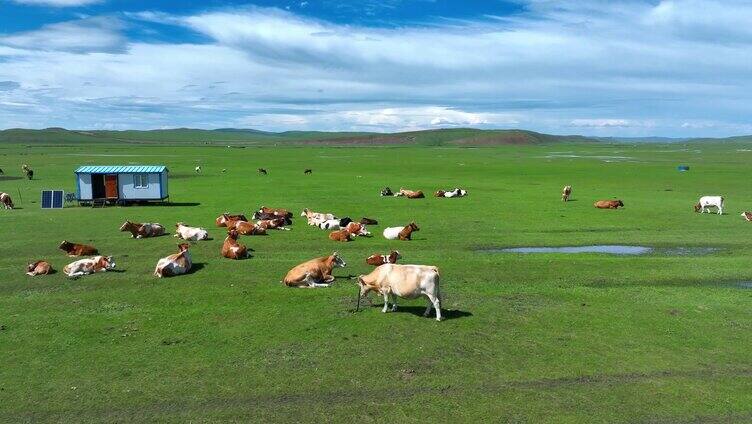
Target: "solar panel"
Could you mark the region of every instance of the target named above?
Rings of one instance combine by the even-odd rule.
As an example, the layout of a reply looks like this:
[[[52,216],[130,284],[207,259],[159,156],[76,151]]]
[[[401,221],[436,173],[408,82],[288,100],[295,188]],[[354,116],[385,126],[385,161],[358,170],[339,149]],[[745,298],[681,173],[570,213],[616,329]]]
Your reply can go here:
[[[64,194],[64,190],[42,190],[41,195],[41,205],[42,209],[52,209],[63,208]]]

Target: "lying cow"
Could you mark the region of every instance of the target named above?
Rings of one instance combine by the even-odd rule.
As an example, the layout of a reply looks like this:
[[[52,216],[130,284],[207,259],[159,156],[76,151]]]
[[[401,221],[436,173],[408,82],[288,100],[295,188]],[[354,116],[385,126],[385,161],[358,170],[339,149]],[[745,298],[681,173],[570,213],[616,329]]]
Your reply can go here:
[[[64,251],[67,255],[72,257],[79,256],[90,256],[97,255],[98,251],[95,247],[87,245],[74,243],[69,242],[64,240],[59,246],[58,248]]]
[[[752,221],[752,213],[750,212],[744,212],[740,215],[747,221]]]
[[[239,234],[252,236],[253,235],[267,235],[266,229],[251,222],[232,220],[227,222],[227,229],[235,229]]]
[[[165,235],[165,227],[158,223],[138,223],[127,221],[119,228],[121,232],[127,231],[131,232],[133,238],[139,239],[149,237],[155,237]]]
[[[94,256],[96,257],[76,261],[67,265],[63,268],[63,272],[70,277],[77,277],[98,272],[104,272],[115,268],[115,264],[111,256]]]
[[[328,287],[334,280],[332,273],[334,267],[346,267],[346,263],[335,251],[331,256],[324,257],[313,259],[296,266],[287,273],[282,282],[289,287],[307,288]]]
[[[567,185],[563,188],[561,197],[563,202],[568,202],[571,195],[572,189],[573,188],[569,185]]]
[[[721,215],[723,214],[724,198],[723,196],[702,196],[697,204],[694,205],[694,211],[704,213],[706,212],[711,213],[709,208],[713,207],[717,208],[717,214]]]
[[[397,263],[398,260],[401,259],[401,255],[399,251],[392,250],[388,255],[383,255],[376,253],[366,258],[366,263],[370,265],[377,266],[390,263],[393,264]]]
[[[596,208],[603,209],[618,209],[618,207],[624,207],[623,201],[619,200],[599,200],[594,203],[594,207]]]
[[[371,234],[367,229],[364,224],[354,222],[350,222],[343,228],[354,236],[370,236]]]
[[[467,195],[467,191],[463,189],[459,188],[454,188],[456,189],[446,191],[444,190],[439,190],[433,195],[436,197],[452,198],[457,197],[463,197]]]
[[[394,196],[394,194],[390,188],[389,187],[385,187],[380,191],[380,195],[385,197],[386,196]]]
[[[301,216],[306,217],[308,225],[317,226],[322,223],[328,220],[332,220],[337,219],[335,215],[330,213],[322,213],[314,212],[306,208],[301,212]]]
[[[411,223],[404,227],[389,227],[384,229],[383,234],[384,237],[389,240],[396,240],[398,239],[404,241],[411,240],[411,234],[415,231],[419,231],[419,228],[415,222],[411,222]]]
[[[359,222],[362,224],[367,225],[378,225],[378,221],[377,220],[365,217],[362,217]]]
[[[334,218],[336,219],[329,219],[320,223],[316,225],[320,228],[326,230],[337,230],[344,229],[348,225],[354,221],[348,217],[340,219]]]
[[[286,209],[282,208],[269,208],[264,206],[260,206],[262,207],[256,212],[262,213],[269,214],[277,215],[275,216],[281,217],[292,218],[293,214]]]
[[[256,211],[252,216],[252,219],[257,221],[262,220],[269,220],[282,219],[285,225],[292,225],[292,219],[287,216],[280,216],[272,213],[268,213]]]
[[[349,242],[353,240],[353,234],[349,232],[349,231],[345,229],[340,229],[342,230],[332,231],[328,236],[330,240],[342,242]]]
[[[244,214],[230,214],[226,212],[215,219],[216,227],[227,227],[227,222],[233,220],[248,221]]]
[[[250,257],[250,255],[246,246],[239,243],[237,241],[239,235],[236,229],[229,229],[227,238],[224,241],[221,251],[221,255],[226,258],[233,259],[244,259]]]
[[[389,299],[392,304],[391,311],[397,311],[396,297],[414,299],[423,296],[427,297],[429,302],[423,316],[428,317],[433,307],[436,311],[436,320],[441,322],[441,316],[439,282],[440,278],[439,269],[434,266],[385,264],[377,267],[369,275],[362,275],[358,277],[359,290],[358,306],[356,310],[359,309],[360,298],[364,297],[372,291],[382,295],[384,299],[384,305],[382,312],[386,313],[389,309]]]
[[[46,275],[51,274],[53,270],[51,265],[45,261],[42,260],[27,264],[27,270],[26,274],[30,276],[42,275]]]
[[[410,190],[402,188],[400,188],[399,192],[394,194],[395,197],[398,197],[403,196],[412,199],[423,198],[425,197],[423,192],[419,190],[417,191]]]
[[[189,241],[207,240],[209,236],[207,231],[205,229],[197,227],[190,227],[179,221],[176,225],[176,232],[174,236],[175,237]]]
[[[14,205],[12,200],[9,194],[2,192],[0,192],[0,203],[3,207],[5,209],[14,209]]]
[[[257,226],[264,230],[270,229],[283,230],[289,231],[290,229],[285,226],[286,222],[284,218],[278,218],[274,219],[258,220],[256,223]]]
[[[169,277],[187,273],[192,268],[192,259],[189,251],[190,245],[185,243],[178,244],[179,252],[168,256],[159,260],[156,266],[154,273],[155,276],[160,278],[165,277]]]

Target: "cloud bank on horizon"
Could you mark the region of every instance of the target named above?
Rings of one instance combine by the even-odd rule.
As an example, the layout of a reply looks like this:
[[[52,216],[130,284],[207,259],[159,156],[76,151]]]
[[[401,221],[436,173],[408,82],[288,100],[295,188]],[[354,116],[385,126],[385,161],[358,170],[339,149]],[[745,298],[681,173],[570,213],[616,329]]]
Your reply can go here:
[[[477,1],[428,0],[294,1],[206,1],[202,8],[174,7],[168,1],[67,0],[0,0],[0,19],[6,32],[0,34],[0,128],[57,126],[84,129],[142,129],[176,127],[216,128],[233,127],[281,130],[392,131],[451,127],[520,128],[559,134],[634,136],[725,136],[751,133],[752,75],[752,3],[740,0],[665,0],[659,1],[541,0]]]

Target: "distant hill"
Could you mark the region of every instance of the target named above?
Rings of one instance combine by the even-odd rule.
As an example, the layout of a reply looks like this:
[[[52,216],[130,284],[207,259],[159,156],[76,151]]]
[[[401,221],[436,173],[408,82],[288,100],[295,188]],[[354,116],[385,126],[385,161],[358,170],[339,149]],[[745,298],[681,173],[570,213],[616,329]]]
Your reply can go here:
[[[746,143],[752,141],[752,136],[743,136],[720,139],[697,139],[652,137],[640,138],[592,137],[573,135],[553,135],[524,130],[486,130],[467,128],[441,129],[394,133],[296,131],[276,132],[269,132],[252,129],[225,128],[212,130],[181,128],[172,129],[111,131],[103,130],[69,130],[62,128],[49,128],[40,130],[20,129],[0,130],[0,142],[30,144],[34,143],[55,144],[118,142],[134,144],[180,144],[185,143],[215,145],[338,145],[342,146],[379,145],[471,146],[516,145],[528,145],[571,142],[589,142],[626,143],[649,142],[660,143],[679,142],[717,141]]]

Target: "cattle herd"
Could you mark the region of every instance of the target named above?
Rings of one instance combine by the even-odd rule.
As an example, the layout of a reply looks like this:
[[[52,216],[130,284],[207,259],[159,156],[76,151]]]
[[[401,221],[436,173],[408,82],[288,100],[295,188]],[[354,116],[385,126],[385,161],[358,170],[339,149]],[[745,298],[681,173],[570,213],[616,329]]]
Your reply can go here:
[[[376,253],[365,259],[366,263],[376,267],[370,274],[357,276],[359,288],[358,309],[361,298],[373,291],[383,296],[384,300],[383,312],[396,309],[395,297],[412,298],[424,296],[429,300],[424,316],[428,316],[433,308],[436,312],[436,319],[441,320],[439,292],[439,270],[436,266],[413,265],[398,265],[401,255],[399,251],[393,250],[386,254]],[[293,214],[284,208],[270,208],[262,206],[248,220],[244,214],[223,213],[215,219],[216,226],[227,228],[227,235],[220,249],[221,256],[233,260],[249,258],[252,250],[238,241],[240,236],[256,236],[267,235],[270,230],[287,231],[292,223]],[[329,287],[334,280],[333,269],[346,266],[346,261],[335,251],[330,255],[309,260],[294,267],[283,278],[282,283],[288,287],[309,288]],[[208,231],[203,228],[190,226],[178,221],[175,225],[174,236],[184,241],[179,244],[177,252],[160,259],[157,263],[153,275],[160,278],[175,276],[191,272],[192,260],[190,252],[191,242],[210,240]],[[306,218],[308,225],[329,231],[328,239],[339,242],[349,242],[358,237],[372,236],[366,226],[378,225],[378,221],[372,218],[363,217],[357,222],[348,217],[339,218],[331,213],[315,212],[306,208],[299,215]],[[58,247],[70,257],[89,256],[64,266],[63,272],[71,278],[115,269],[113,257],[100,255],[96,247],[64,241]],[[142,223],[126,221],[120,227],[120,232],[130,232],[132,238],[139,239],[166,235],[165,227],[158,223]],[[389,240],[410,241],[412,233],[421,230],[414,221],[404,225],[384,228],[382,236]],[[724,200],[723,196],[702,196],[694,207],[695,212],[710,212],[710,208],[716,208],[718,214],[723,214]],[[26,273],[31,276],[51,274],[54,268],[47,261],[39,260],[27,264]],[[423,191],[402,188],[394,194],[388,186],[381,190],[381,195],[416,199],[425,198]],[[460,188],[435,191],[435,197],[448,198],[467,196],[467,191]],[[621,200],[599,200],[593,204],[600,209],[617,209],[625,205]],[[0,192],[0,204],[6,209],[14,209],[13,202],[9,194]],[[568,185],[562,189],[562,201],[569,202],[573,188]],[[741,216],[748,221],[752,221],[752,213],[744,212]],[[24,165],[24,172],[30,173],[30,169]],[[266,170],[260,168],[259,173],[265,174]],[[201,172],[201,168],[197,167],[195,172]]]

